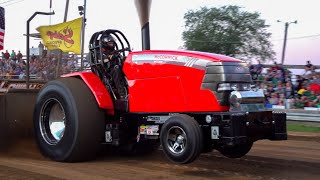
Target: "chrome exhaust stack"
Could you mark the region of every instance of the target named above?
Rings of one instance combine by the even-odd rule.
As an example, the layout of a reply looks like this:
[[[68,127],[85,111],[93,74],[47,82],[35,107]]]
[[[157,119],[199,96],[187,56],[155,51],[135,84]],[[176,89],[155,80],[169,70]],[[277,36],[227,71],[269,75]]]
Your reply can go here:
[[[142,50],[150,50],[150,37],[149,24],[149,20],[151,5],[152,0],[135,0],[135,4],[138,14],[141,26],[142,45]]]

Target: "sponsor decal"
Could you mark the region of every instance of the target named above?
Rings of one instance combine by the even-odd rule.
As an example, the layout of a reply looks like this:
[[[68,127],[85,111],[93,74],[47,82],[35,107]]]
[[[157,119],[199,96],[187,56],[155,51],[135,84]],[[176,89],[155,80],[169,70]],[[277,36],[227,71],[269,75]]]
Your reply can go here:
[[[4,81],[2,82],[1,82],[0,86],[0,90],[5,91],[3,90],[14,89],[27,89],[27,87],[26,83],[12,82]],[[29,89],[40,89],[42,88],[44,84],[38,83],[29,83]]]
[[[141,54],[139,55],[133,55],[132,58],[132,63],[137,64],[142,64],[146,63],[155,64],[166,64],[182,66],[195,68],[198,69],[205,70],[207,63],[213,62],[212,61],[189,56],[178,55],[162,54]]]
[[[167,64],[172,64],[184,66],[191,67],[200,59],[194,57],[182,56],[166,54],[144,54],[142,55],[133,55],[132,59],[133,63],[137,64],[144,63]]]
[[[74,40],[71,39],[73,35],[73,30],[70,28],[66,27],[66,28],[62,30],[63,33],[55,31],[54,32],[50,31],[47,31],[47,36],[49,36],[50,40],[52,40],[56,39],[64,41],[66,43],[71,45],[71,47],[74,43]],[[60,42],[59,40],[58,42]]]
[[[172,55],[168,55],[162,54],[164,55],[158,54],[160,55],[154,55],[155,60],[156,59],[167,60],[172,60],[177,61],[178,60],[178,56]]]
[[[9,84],[8,88],[6,89],[11,89],[9,88],[16,89],[27,89],[27,85],[25,84],[16,83],[12,84]],[[43,85],[41,84],[29,84],[29,89],[40,89]]]
[[[139,134],[150,135],[159,135],[159,125],[141,125],[140,128]]]
[[[172,116],[148,116],[147,119],[147,121],[154,121],[155,123],[162,124]]]

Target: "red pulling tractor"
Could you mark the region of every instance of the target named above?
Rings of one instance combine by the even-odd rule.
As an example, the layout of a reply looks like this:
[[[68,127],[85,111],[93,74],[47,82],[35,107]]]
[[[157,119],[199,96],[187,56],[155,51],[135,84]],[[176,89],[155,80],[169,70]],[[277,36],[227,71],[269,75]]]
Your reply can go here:
[[[45,84],[37,95],[35,108],[33,116],[36,139],[42,153],[53,160],[67,162],[85,161],[95,157],[102,144],[109,145],[129,153],[146,153],[154,151],[161,145],[164,153],[171,161],[178,163],[189,163],[193,161],[202,153],[216,149],[225,156],[232,158],[238,158],[247,154],[255,141],[262,139],[277,140],[287,140],[286,123],[286,114],[273,112],[264,108],[264,92],[251,90],[251,77],[246,64],[239,60],[226,56],[209,53],[190,51],[145,50],[136,52],[130,52],[130,45],[123,33],[117,30],[107,30],[93,34],[90,43],[91,72],[81,72],[70,74]],[[117,95],[117,90],[107,68],[103,62],[101,38],[106,34],[111,35],[117,40],[117,50],[121,55],[122,71],[125,81],[126,96],[120,99]]]

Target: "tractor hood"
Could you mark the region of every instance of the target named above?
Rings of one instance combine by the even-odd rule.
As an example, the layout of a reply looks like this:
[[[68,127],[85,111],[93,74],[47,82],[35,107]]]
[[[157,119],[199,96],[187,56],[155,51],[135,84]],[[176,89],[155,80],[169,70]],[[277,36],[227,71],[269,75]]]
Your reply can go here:
[[[231,85],[233,87],[236,82],[239,87],[238,91],[250,87],[251,79],[247,66],[244,62],[234,58],[217,54],[191,51],[179,51],[145,50],[146,51],[131,52],[127,57],[123,66],[123,70],[127,78],[131,100],[131,104],[137,103],[136,109],[130,109],[138,112],[152,107],[151,103],[163,104],[162,110],[154,109],[148,109],[151,111],[162,111],[171,112],[173,109],[167,109],[168,104],[174,105],[176,111],[184,112],[209,111],[225,111],[229,110],[229,102],[230,90],[221,89]],[[218,88],[221,86],[220,91]]]
[[[181,65],[189,67],[192,67],[205,70],[207,63],[214,62],[237,62],[239,63],[243,61],[234,58],[222,55],[212,53],[193,51],[184,51],[162,50],[146,50],[144,51],[131,52],[132,58],[132,62],[139,64],[145,63],[158,64],[160,63],[165,64],[170,64]]]

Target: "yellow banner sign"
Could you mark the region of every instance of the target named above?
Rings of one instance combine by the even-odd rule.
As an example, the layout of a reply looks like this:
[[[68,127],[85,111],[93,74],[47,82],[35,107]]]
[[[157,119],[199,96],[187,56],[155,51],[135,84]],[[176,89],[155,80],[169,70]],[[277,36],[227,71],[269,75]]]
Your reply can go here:
[[[56,49],[60,49],[65,52],[73,52],[77,54],[81,54],[81,37],[82,21],[82,17],[77,19],[63,23],[58,24],[49,26],[41,26],[37,28],[37,30],[40,34],[43,41],[43,43],[48,49],[49,50]]]

